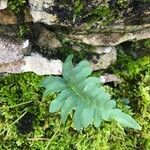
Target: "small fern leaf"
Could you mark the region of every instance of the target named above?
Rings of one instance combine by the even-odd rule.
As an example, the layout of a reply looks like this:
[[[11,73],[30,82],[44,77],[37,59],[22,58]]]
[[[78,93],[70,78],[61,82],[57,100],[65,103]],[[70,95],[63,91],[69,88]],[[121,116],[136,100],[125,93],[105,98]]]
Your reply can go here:
[[[120,111],[122,110],[117,109],[113,109],[112,111],[111,109],[111,114],[110,118],[116,120],[117,121],[122,125],[126,127],[133,128],[134,129],[141,130],[141,126],[129,115],[122,112]]]
[[[84,105],[82,104],[77,108],[79,109],[75,109],[75,111],[73,119],[73,124],[76,130],[82,130],[83,128],[83,126],[81,120],[81,115]]]
[[[67,86],[63,78],[59,77],[55,77],[52,76],[48,77],[44,80],[46,81],[41,82],[40,86],[43,87],[47,88],[46,89],[44,93],[44,97],[45,96],[52,92],[57,92],[61,91],[67,87]]]
[[[62,80],[62,78],[60,77],[50,76],[48,77],[47,77],[43,80],[40,82],[39,87],[45,87],[45,88],[50,84],[55,83],[57,80],[57,82],[61,82]]]
[[[63,90],[59,95],[58,95],[56,99],[52,101],[50,106],[49,111],[53,113],[54,112],[58,111],[62,106],[65,102],[65,101],[70,95],[70,93],[68,89]]]
[[[85,60],[84,60],[80,62],[75,66],[77,67],[74,67],[73,72],[74,74],[78,74],[80,70],[81,71],[83,68],[87,68],[91,69],[90,65],[89,67],[89,62]]]
[[[80,82],[81,81],[85,80],[87,76],[88,77],[92,72],[92,70],[91,66],[90,68],[88,64],[88,67],[86,63],[86,66],[82,66],[81,68],[79,63],[78,68],[79,69],[74,68],[76,69],[75,72],[73,69],[73,74],[75,74],[75,79]],[[77,70],[79,71],[77,72],[76,70]]]
[[[111,115],[113,114],[111,114],[111,110],[113,110],[116,106],[116,102],[113,100],[109,100],[111,101],[106,102],[103,107],[102,118],[103,120],[108,121],[109,120]]]
[[[100,83],[99,79],[95,77],[88,77],[92,72],[92,70],[87,61],[81,61],[77,66],[73,68],[72,60],[73,56],[74,55],[69,55],[65,61],[65,62],[63,66],[63,78],[57,77],[53,77],[51,76],[45,79],[41,84],[41,86],[46,88],[45,92],[43,93],[47,94],[50,92],[58,92],[58,95],[56,99],[51,102],[50,108],[50,112],[55,112],[61,109],[61,119],[63,123],[65,123],[68,116],[71,112],[73,109],[75,112],[73,118],[73,123],[76,129],[80,130],[87,127],[91,124],[94,123],[95,127],[99,127],[103,120],[107,121],[111,119],[114,119],[123,125],[128,127],[137,129],[141,129],[137,122],[128,115],[124,113],[123,113],[118,109],[116,109],[116,102],[113,100],[111,100],[111,95],[105,91],[105,90]]]
[[[73,97],[69,97],[69,99],[68,97],[61,109],[61,120],[63,124],[66,122],[68,114],[74,109],[75,105]]]
[[[63,70],[63,77],[65,80],[69,80],[70,79],[73,68],[72,62],[73,56],[74,55],[69,55],[66,59],[63,65],[62,72]]]
[[[102,109],[101,109],[97,107],[95,107],[94,112],[94,123],[95,127],[99,127],[101,124],[103,120],[102,117],[102,111],[103,113]]]
[[[94,114],[94,107],[89,106],[85,106],[83,109],[81,114],[79,115],[81,115],[81,119],[82,125],[84,128],[88,127],[91,123],[92,125]]]

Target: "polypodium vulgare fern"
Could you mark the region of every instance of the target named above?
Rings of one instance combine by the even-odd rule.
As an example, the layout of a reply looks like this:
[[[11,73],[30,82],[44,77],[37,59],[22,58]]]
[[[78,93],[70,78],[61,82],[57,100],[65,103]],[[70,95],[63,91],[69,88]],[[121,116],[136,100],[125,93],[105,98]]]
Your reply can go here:
[[[58,95],[55,100],[52,101],[50,105],[50,112],[55,112],[59,110],[61,110],[61,121],[65,124],[68,114],[70,114],[72,110],[74,110],[73,121],[74,127],[78,130],[88,127],[89,125],[93,123],[95,127],[99,127],[104,119],[104,121],[107,121],[113,119],[117,121],[124,126],[140,130],[141,128],[139,124],[130,116],[124,113],[120,110],[116,108],[116,104],[115,100],[111,100],[111,95],[105,91],[103,87],[100,83],[100,79],[96,77],[88,77],[92,72],[92,70],[88,62],[84,60],[82,61],[74,67],[72,63],[73,55],[69,55],[65,61],[63,65],[63,78],[60,77],[50,76],[45,79],[41,82],[40,86],[46,88],[44,95],[46,95],[52,92],[58,92]]]

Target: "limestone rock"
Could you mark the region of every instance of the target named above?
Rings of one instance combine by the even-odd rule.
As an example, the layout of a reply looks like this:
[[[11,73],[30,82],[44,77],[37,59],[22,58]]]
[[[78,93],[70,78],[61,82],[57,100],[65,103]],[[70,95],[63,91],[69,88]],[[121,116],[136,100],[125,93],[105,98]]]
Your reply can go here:
[[[114,49],[116,49],[112,46],[99,46],[95,47],[94,53],[95,52],[98,54],[102,54],[107,53],[105,54],[109,53]]]
[[[107,68],[112,64],[115,62],[116,62],[117,58],[117,52],[115,48],[116,47],[108,47],[108,49],[105,48],[106,52],[103,54],[95,54],[97,55],[93,56],[92,57],[89,61],[91,62],[91,66],[93,69],[94,70],[106,69]]]
[[[7,8],[8,0],[0,0],[0,10]]]
[[[32,53],[31,55],[23,57],[21,60],[15,61],[10,63],[0,64],[0,73],[18,73],[29,72],[33,72],[37,74],[38,75],[61,75],[62,73],[62,62],[59,60],[53,60],[55,59],[48,60],[40,55],[41,54],[36,53]]]
[[[116,75],[110,74],[105,74],[101,76],[100,75],[100,79],[102,83],[114,82],[118,83],[123,81],[118,77]]]
[[[50,9],[51,9],[51,8],[54,4],[54,0],[29,0],[30,10],[30,12],[33,18],[33,22],[42,22],[46,24],[51,25],[57,23],[58,21],[57,15],[52,13],[49,13],[45,10]]]
[[[0,37],[0,64],[4,64],[14,62],[20,60],[27,52],[28,50],[29,52],[29,40],[23,41],[23,42],[15,40],[11,39],[13,38],[8,38],[7,36],[7,38],[3,36],[4,37]]]
[[[17,22],[16,16],[9,11],[7,10],[1,10],[0,13],[0,24],[6,25],[11,24],[16,24]]]
[[[33,72],[39,75],[48,75],[52,74],[54,75],[58,75],[62,74],[62,62],[59,60],[53,60],[55,59],[48,60],[40,55],[38,54],[32,54],[29,56],[27,56],[23,58],[23,59],[25,63],[26,64],[22,66],[22,72]]]
[[[22,73],[22,66],[26,65],[24,64],[26,63],[22,60],[17,60],[19,61],[16,61],[9,63],[0,64],[0,73]]]

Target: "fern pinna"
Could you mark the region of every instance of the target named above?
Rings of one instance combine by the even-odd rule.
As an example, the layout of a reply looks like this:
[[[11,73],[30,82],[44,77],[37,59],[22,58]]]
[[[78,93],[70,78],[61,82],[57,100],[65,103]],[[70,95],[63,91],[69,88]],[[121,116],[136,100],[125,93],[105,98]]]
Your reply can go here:
[[[75,110],[73,117],[73,121],[74,127],[78,130],[80,130],[87,127],[91,124],[93,123],[95,127],[99,127],[104,119],[104,121],[107,121],[113,119],[117,121],[124,126],[140,130],[141,128],[139,124],[130,116],[124,113],[120,110],[116,108],[116,103],[113,99],[112,101],[110,94],[106,92],[102,85],[100,83],[100,79],[96,77],[87,77],[92,73],[92,69],[87,61],[84,60],[82,61],[74,67],[72,63],[73,55],[69,55],[66,59],[63,65],[63,78],[54,76],[50,76],[45,79],[41,82],[40,86],[46,88],[44,95],[46,95],[52,92],[56,92],[59,94],[58,95],[55,100],[52,101],[50,105],[50,112],[55,112],[59,110],[61,110],[61,121],[65,124],[68,114],[70,114],[72,110]]]

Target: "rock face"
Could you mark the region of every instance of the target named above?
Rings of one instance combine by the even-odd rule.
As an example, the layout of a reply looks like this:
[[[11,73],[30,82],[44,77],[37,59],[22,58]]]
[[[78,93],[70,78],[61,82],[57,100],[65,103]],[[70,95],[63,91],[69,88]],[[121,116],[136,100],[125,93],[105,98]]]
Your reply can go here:
[[[0,0],[0,10],[7,8],[7,6],[8,0]]]
[[[126,12],[127,18],[121,17],[124,19],[120,20],[117,20],[113,22],[109,23],[112,25],[107,25],[106,27],[107,29],[101,25],[99,25],[103,27],[99,27],[98,25],[93,24],[93,28],[87,26],[91,26],[84,20],[90,18],[90,11],[96,8],[95,13],[97,13],[99,7],[97,6],[103,6],[102,4],[109,6],[108,5],[108,1],[96,0],[86,1],[82,1],[80,5],[81,5],[77,7],[74,0],[70,0],[70,2],[63,1],[57,0],[29,0],[30,8],[30,12],[33,18],[34,23],[35,22],[40,22],[44,23],[48,25],[56,25],[65,26],[69,28],[71,28],[72,32],[71,32],[67,35],[62,33],[62,36],[66,37],[73,40],[96,46],[114,46],[126,41],[138,40],[150,38],[150,16],[149,18],[150,11],[150,7],[149,7],[143,3],[142,5],[137,8],[141,10],[142,11],[143,10],[141,19],[146,18],[143,20],[146,20],[146,24],[140,24],[140,18],[138,18],[137,11],[134,11],[135,8],[132,7],[132,1],[127,2],[130,7],[131,8],[126,8],[124,12],[119,12],[122,14]],[[82,3],[84,5],[85,9],[89,15],[89,16],[85,14],[85,18],[80,15],[76,18],[76,12],[82,11],[77,9],[82,9]],[[129,20],[132,22],[133,18],[132,18],[134,15],[134,20],[139,22],[139,23],[133,24],[129,23]],[[116,1],[112,2],[113,1],[109,1],[110,5],[116,5],[116,9],[118,9],[117,6]],[[108,19],[103,19],[106,21]],[[96,23],[99,24],[99,21]],[[78,10],[74,10],[75,8]],[[127,21],[128,23],[126,26]],[[106,10],[109,11],[111,10]],[[104,12],[99,12],[102,13]]]
[[[2,64],[11,63],[19,60],[23,58],[22,57],[26,54],[29,49],[29,40],[28,40],[21,42],[17,41],[13,41],[13,40],[7,37],[7,38],[3,36],[4,37],[0,37],[0,64]]]
[[[111,23],[104,28],[102,22],[107,20],[108,17],[110,20],[108,12],[112,13],[113,12],[104,6],[112,5],[116,7],[120,4],[115,5],[116,1],[111,1],[95,0],[88,1],[83,0],[78,3],[74,0],[67,1],[65,0],[29,0],[28,3],[30,7],[27,6],[24,16],[25,16],[25,22],[34,22],[31,28],[38,24],[37,32],[31,29],[32,36],[30,37],[30,41],[27,40],[23,41],[18,40],[16,36],[17,30],[9,27],[13,25],[17,24],[17,17],[7,9],[0,11],[0,72],[5,72],[16,73],[32,71],[39,75],[50,74],[61,74],[62,70],[62,60],[54,60],[55,55],[65,53],[65,55],[55,58],[65,59],[61,57],[63,57],[70,53],[69,49],[73,49],[75,53],[77,51],[82,54],[85,53],[85,57],[90,63],[93,69],[93,70],[106,69],[110,65],[116,61],[116,51],[115,46],[123,42],[130,40],[138,40],[148,38],[150,38],[150,30],[149,17],[147,17],[149,13],[149,8],[144,6],[140,5],[140,10],[144,10],[142,13],[142,17],[146,20],[146,24],[124,24],[127,22],[123,17],[123,20],[116,20],[119,22],[109,22]],[[87,23],[91,16],[93,20],[93,18],[98,15],[101,21],[93,23]],[[0,0],[0,9],[3,9],[7,7],[7,0]],[[126,8],[129,13],[124,11],[129,17],[131,13],[134,17],[135,13],[134,10]],[[88,47],[92,47],[92,51],[86,55],[86,52],[89,52],[90,48]],[[34,48],[35,49],[30,49],[30,43]],[[132,1],[129,1],[128,4],[132,4]],[[106,11],[103,15],[103,8]],[[87,51],[83,48],[89,48]],[[89,11],[93,11],[94,8],[94,13]],[[127,23],[131,20],[128,19]],[[120,8],[116,8],[119,11]],[[28,13],[30,10],[30,14]],[[106,16],[102,16],[106,14]],[[5,28],[7,32],[5,32]],[[34,23],[39,22],[41,23]]]
[[[34,53],[29,56],[24,57],[23,60],[25,63],[21,68],[22,72],[33,72],[39,75],[51,75],[49,74],[57,75],[61,75],[62,73],[62,62],[59,60],[53,60],[55,59],[48,60],[40,55],[36,53],[36,54]]]
[[[103,49],[103,53],[102,52],[102,51],[98,53],[101,53],[103,54],[98,55],[92,57],[92,61],[89,62],[91,62],[91,66],[93,69],[94,70],[106,69],[112,64],[116,62],[117,58],[117,52],[115,48],[115,47],[105,47],[100,48]]]
[[[49,13],[48,14],[47,9],[51,9],[52,6],[54,6],[54,0],[29,0],[30,10],[31,15],[32,15],[34,23],[35,22],[42,22],[46,24],[51,25],[56,24],[58,21],[57,15],[52,13]]]
[[[55,49],[61,47],[62,47],[62,45],[60,41],[58,39],[54,33],[45,28],[41,26],[40,28],[41,32],[39,33],[38,44],[41,49],[45,48],[50,49]]]
[[[3,10],[0,10],[0,24],[5,25],[10,25],[17,24],[17,18],[12,12],[7,9]],[[25,12],[25,22],[31,22],[32,20],[32,16],[30,14],[28,8]]]

